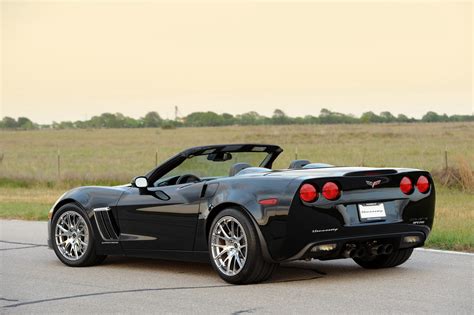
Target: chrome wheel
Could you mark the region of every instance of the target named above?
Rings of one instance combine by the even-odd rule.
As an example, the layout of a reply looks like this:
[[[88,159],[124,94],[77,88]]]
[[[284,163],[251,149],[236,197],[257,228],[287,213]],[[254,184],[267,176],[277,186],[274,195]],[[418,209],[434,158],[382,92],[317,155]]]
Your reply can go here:
[[[222,273],[228,276],[233,276],[239,273],[243,268],[246,262],[248,249],[247,246],[247,238],[244,230],[241,224],[232,216],[224,216],[215,224],[211,235],[211,245],[212,257],[215,263],[215,264]]]
[[[66,211],[58,219],[55,226],[55,243],[60,253],[68,260],[78,260],[84,255],[88,247],[89,239],[89,233],[87,224],[84,218],[80,214],[75,211]]]

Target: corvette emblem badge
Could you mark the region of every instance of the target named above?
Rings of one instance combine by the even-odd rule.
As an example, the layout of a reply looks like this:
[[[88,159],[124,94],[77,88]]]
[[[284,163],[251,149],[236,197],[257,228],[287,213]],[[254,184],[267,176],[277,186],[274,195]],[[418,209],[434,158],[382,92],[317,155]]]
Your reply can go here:
[[[366,181],[367,185],[371,186],[373,188],[378,185],[381,184],[381,180],[376,180],[378,181]]]

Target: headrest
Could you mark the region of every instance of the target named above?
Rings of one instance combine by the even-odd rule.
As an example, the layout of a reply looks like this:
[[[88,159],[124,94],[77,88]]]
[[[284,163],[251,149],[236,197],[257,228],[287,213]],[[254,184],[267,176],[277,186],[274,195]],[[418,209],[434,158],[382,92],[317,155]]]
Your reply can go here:
[[[232,166],[231,167],[229,172],[229,176],[233,176],[242,170],[246,168],[252,167],[251,166],[251,165],[247,163],[237,163]]]
[[[312,164],[308,164],[304,166],[303,165],[303,169],[314,169],[323,168],[334,167],[334,165],[332,165],[324,163],[310,163]]]
[[[311,163],[310,161],[306,160],[295,160],[291,162],[288,168],[291,169],[300,169],[304,167],[306,165]]]
[[[266,173],[271,171],[271,169],[260,167],[249,167],[242,170],[235,174],[237,176],[254,173]]]

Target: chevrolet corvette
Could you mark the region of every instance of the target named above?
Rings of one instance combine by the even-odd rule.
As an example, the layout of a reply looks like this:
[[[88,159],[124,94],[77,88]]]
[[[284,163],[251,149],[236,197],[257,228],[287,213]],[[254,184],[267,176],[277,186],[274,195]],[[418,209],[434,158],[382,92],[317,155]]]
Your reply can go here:
[[[143,176],[136,176],[129,185],[110,187],[89,186],[72,189],[59,198],[49,212],[48,231],[48,245],[65,265],[76,267],[100,264],[108,255],[121,255],[175,260],[208,261],[223,280],[235,284],[258,283],[269,279],[279,263],[297,260],[351,258],[361,267],[370,269],[394,267],[407,262],[415,247],[422,247],[432,228],[435,206],[435,189],[431,175],[423,170],[403,168],[342,167],[302,160],[292,161],[287,169],[272,169],[273,163],[283,150],[279,146],[260,144],[229,144],[192,147],[170,158]]]

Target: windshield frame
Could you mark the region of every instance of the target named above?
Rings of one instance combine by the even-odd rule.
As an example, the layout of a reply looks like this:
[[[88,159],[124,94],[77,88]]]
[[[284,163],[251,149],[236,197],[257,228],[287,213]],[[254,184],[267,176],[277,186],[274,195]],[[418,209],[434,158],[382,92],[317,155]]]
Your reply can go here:
[[[165,175],[183,163],[187,158],[198,155],[207,155],[211,153],[230,152],[228,153],[237,152],[265,152],[268,154],[259,166],[271,169],[274,161],[283,150],[278,145],[256,144],[224,144],[222,145],[213,145],[197,147],[194,147],[181,152],[167,160],[163,163],[151,171],[145,176],[150,184],[154,183]]]

